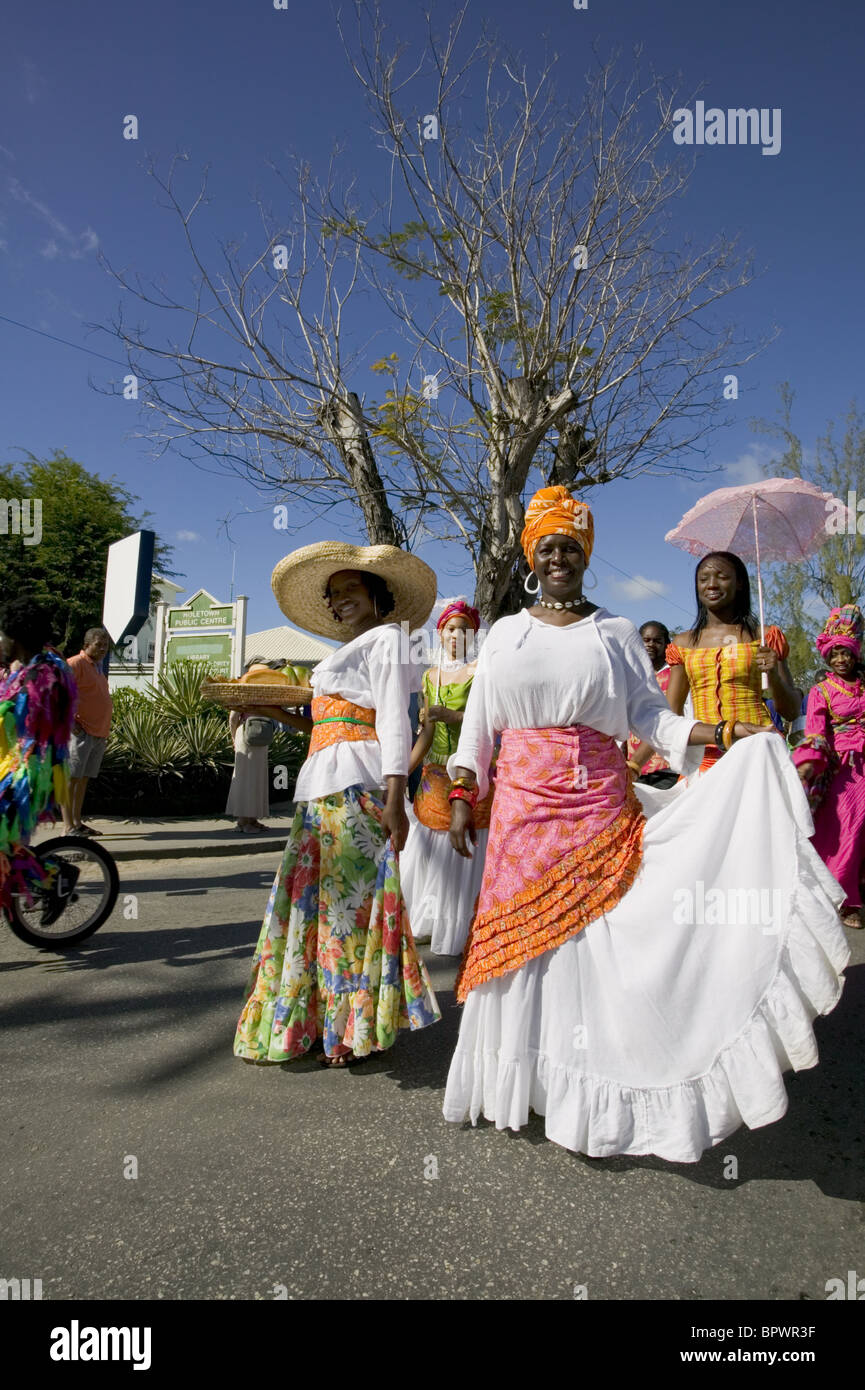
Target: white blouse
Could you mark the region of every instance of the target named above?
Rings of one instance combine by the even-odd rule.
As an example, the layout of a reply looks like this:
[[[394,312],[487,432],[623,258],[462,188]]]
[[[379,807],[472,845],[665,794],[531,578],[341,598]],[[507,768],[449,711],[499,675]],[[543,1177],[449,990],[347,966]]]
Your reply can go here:
[[[387,775],[407,775],[412,738],[409,714],[410,694],[420,686],[419,669],[404,649],[399,624],[377,626],[344,644],[316,666],[310,676],[314,696],[339,696],[361,707],[375,709],[376,740],[341,741],[310,755],[300,770],[295,789],[295,801],[302,802],[318,799],[358,784],[367,789],[381,788]]]
[[[585,618],[567,626],[552,626],[525,611],[496,621],[482,647],[464,715],[457,749],[448,762],[448,773],[453,777],[458,766],[474,771],[481,798],[487,794],[489,768],[496,734],[507,729],[569,727],[581,723],[624,743],[633,730],[665,758],[675,772],[684,771],[688,736],[696,721],[673,714],[659,688],[642,640],[632,622],[600,608]]]

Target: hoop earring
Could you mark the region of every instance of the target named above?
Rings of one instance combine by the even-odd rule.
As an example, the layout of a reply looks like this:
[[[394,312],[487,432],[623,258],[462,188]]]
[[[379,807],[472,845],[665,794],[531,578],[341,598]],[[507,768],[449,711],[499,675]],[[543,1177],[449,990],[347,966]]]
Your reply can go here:
[[[373,597],[374,615],[377,620],[380,617],[377,604],[377,600],[374,595]]]
[[[584,589],[594,590],[597,586],[597,578],[591,570],[588,567],[584,572],[582,584],[582,588]],[[586,576],[591,574],[593,581],[591,585],[586,583]]]
[[[524,581],[524,591],[530,596],[536,596],[540,591],[540,582],[538,577],[531,571]],[[533,590],[529,585],[529,581],[533,576],[536,581],[536,586]]]

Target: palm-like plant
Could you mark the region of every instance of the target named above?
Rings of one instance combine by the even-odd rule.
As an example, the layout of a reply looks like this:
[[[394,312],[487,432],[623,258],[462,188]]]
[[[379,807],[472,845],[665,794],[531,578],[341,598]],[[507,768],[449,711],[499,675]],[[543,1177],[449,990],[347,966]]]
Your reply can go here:
[[[166,717],[174,722],[195,718],[206,711],[223,713],[220,706],[203,698],[201,694],[201,684],[210,672],[207,661],[182,662],[163,668],[157,685],[150,683],[147,687],[147,695],[157,703]]]
[[[209,709],[183,721],[176,726],[184,747],[184,760],[199,767],[215,770],[232,764],[234,755],[228,724],[223,712],[216,712]]]
[[[186,758],[184,741],[179,732],[166,721],[154,701],[126,708],[123,719],[114,724],[109,749],[112,754],[110,764],[131,770],[137,767],[150,776],[181,775]]]
[[[101,782],[101,797],[112,810],[123,808],[133,801],[147,813],[222,810],[234,751],[225,709],[201,697],[200,687],[209,670],[205,662],[176,664],[162,672],[158,684],[148,686],[145,691],[122,689],[115,692],[113,721],[104,763],[105,776]],[[306,736],[280,727],[268,751],[271,767],[285,766],[288,778],[277,785],[285,788],[291,784],[306,753]],[[100,782],[96,783],[96,796],[100,795]]]

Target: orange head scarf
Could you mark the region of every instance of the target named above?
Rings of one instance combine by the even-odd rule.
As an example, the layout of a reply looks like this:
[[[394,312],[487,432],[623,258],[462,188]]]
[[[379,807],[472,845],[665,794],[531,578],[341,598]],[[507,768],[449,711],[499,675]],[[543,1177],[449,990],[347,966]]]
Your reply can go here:
[[[533,567],[533,557],[537,543],[543,536],[560,534],[575,538],[583,549],[586,565],[589,564],[594,542],[594,521],[587,504],[574,498],[563,485],[540,489],[530,501],[526,510],[521,542],[528,564]]]

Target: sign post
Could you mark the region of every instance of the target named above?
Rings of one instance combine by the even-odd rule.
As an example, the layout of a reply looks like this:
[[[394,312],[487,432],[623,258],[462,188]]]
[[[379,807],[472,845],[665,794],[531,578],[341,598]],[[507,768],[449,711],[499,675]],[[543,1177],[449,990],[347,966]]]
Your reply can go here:
[[[149,617],[155,537],[154,531],[140,530],[110,545],[108,549],[102,623],[108,632],[114,646],[119,647],[126,637],[136,635]]]
[[[154,685],[158,684],[159,678],[164,662],[167,625],[167,616],[169,605],[166,601],[161,601],[157,604],[156,613],[154,644],[154,660],[153,681]]]

